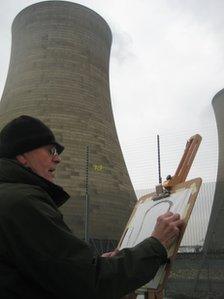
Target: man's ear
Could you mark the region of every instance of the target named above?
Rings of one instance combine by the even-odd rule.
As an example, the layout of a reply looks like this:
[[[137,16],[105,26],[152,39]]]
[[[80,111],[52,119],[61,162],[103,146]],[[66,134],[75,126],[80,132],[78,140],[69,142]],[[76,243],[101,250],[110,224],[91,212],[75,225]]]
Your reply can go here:
[[[22,165],[26,166],[27,164],[27,160],[22,153],[21,155],[17,155],[16,158],[16,160],[20,162]]]

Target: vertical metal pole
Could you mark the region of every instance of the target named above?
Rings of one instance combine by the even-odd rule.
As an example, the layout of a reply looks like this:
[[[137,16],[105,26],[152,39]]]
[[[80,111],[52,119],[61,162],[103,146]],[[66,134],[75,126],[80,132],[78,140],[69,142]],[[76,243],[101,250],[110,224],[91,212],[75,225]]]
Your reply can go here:
[[[163,183],[162,182],[161,172],[161,168],[160,153],[160,138],[158,134],[157,137],[157,144],[158,158],[158,170],[159,180],[159,184]]]
[[[85,189],[85,240],[88,244],[89,242],[89,146],[87,146],[86,149],[86,172]]]

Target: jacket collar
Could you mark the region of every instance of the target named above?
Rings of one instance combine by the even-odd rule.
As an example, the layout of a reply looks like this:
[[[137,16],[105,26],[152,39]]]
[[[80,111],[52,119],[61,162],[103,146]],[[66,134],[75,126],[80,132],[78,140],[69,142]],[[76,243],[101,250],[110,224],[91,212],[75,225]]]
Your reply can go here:
[[[50,196],[54,202],[58,207],[67,201],[70,196],[64,191],[62,187],[51,182],[36,174],[31,170],[27,168],[22,165],[17,161],[12,159],[2,158],[0,160],[0,184],[4,182],[5,183],[20,183],[34,185],[38,186],[45,190]]]

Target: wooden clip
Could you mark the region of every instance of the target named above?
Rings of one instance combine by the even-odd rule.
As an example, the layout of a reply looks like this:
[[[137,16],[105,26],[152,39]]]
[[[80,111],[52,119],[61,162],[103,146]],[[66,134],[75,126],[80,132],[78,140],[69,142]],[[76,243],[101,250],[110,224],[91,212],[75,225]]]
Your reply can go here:
[[[199,134],[195,134],[197,135],[192,136],[187,142],[183,155],[175,173],[174,176],[169,179],[163,183],[164,188],[169,189],[176,185],[185,181],[186,179],[194,159],[197,152],[199,146],[201,142],[202,138]]]

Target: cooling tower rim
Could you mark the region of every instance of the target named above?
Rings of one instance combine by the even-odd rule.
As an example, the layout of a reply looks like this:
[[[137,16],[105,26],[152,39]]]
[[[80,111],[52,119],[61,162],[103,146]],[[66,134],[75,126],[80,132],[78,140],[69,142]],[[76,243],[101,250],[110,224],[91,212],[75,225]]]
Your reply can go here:
[[[224,97],[224,88],[222,89],[218,92],[216,93],[212,100],[212,105],[214,105],[216,101],[219,97],[223,95]]]
[[[16,15],[12,23],[12,29],[14,25],[14,24],[19,17],[26,11],[33,8],[35,6],[36,6],[47,3],[56,3],[60,5],[60,4],[64,4],[71,5],[71,4],[76,6],[81,7],[92,14],[95,15],[101,19],[105,24],[107,28],[110,33],[110,34],[112,38],[112,34],[111,29],[109,25],[105,19],[99,14],[92,9],[84,5],[77,3],[69,1],[57,0],[49,0],[45,1],[40,1],[25,7]]]

